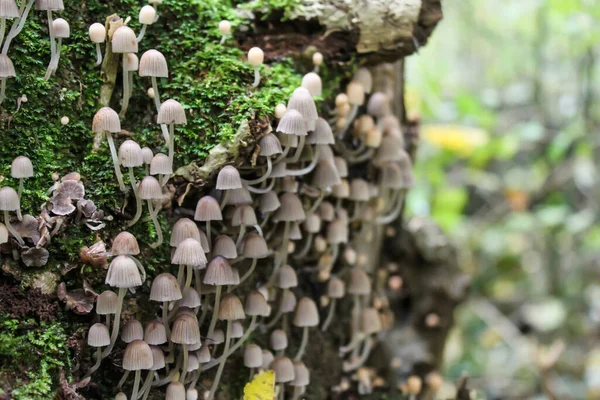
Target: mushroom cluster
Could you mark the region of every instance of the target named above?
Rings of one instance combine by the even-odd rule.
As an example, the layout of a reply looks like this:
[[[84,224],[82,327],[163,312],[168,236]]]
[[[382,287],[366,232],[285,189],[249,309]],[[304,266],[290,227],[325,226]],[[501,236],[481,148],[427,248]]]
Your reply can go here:
[[[317,72],[308,73],[285,105],[276,106],[273,131],[258,139],[258,159],[255,167],[226,165],[218,172],[214,187],[205,187],[190,218],[180,218],[175,224],[168,242],[172,248],[171,269],[158,275],[148,284],[136,237],[125,231],[114,237],[106,282],[112,289],[99,294],[96,307],[99,321],[89,330],[88,345],[97,349],[97,362],[88,372],[92,374],[119,341],[126,343],[122,366],[126,373],[118,388],[126,384],[130,370],[134,373],[129,399],[147,398],[152,390],[165,386],[167,399],[197,399],[199,378],[213,372],[212,386],[200,397],[211,400],[216,396],[228,359],[238,354],[253,376],[256,370],[274,369],[279,398],[301,399],[310,381],[310,366],[303,362],[312,331],[319,329],[325,332],[333,325],[343,324],[350,333],[347,344],[339,348],[347,376],[363,371],[372,347],[391,323],[387,302],[376,282],[378,265],[374,243],[381,241],[385,226],[400,216],[406,190],[413,184],[411,159],[404,149],[403,135],[398,119],[391,114],[389,96],[379,92],[371,93],[371,77],[368,69],[360,69],[344,93],[337,96],[334,121],[319,116],[314,98],[321,95],[322,83]],[[172,157],[174,126],[186,122],[182,106],[173,100],[160,102],[155,77],[167,76],[166,62],[157,50],[149,50],[140,59],[140,75],[152,77],[159,124],[167,126],[168,155],[147,153],[131,140],[125,141],[114,155],[117,177],[121,176],[120,165],[128,169],[133,192],[137,200],[136,222],[141,212],[141,200],[147,200],[150,216],[161,231],[156,219],[161,207],[152,201],[161,198],[163,186],[173,170]],[[142,285],[150,285],[150,301],[157,305],[151,321],[130,320],[121,324],[126,295]],[[120,129],[118,114],[110,109],[111,121],[95,124],[94,131],[108,136]],[[133,169],[150,163],[143,179],[137,183]],[[372,381],[362,376],[361,391],[368,392]],[[315,56],[315,66],[322,64],[322,56]],[[350,308],[348,316],[339,312]],[[146,69],[150,65],[164,69]],[[128,398],[121,392],[117,398]]]

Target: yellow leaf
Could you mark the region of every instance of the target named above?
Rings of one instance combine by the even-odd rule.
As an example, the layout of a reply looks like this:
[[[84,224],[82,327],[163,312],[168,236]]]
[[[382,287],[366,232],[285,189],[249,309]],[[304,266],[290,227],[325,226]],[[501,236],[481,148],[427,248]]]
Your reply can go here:
[[[269,370],[262,373],[255,375],[251,382],[247,383],[244,388],[244,400],[275,400],[275,373],[273,370]]]
[[[463,156],[468,156],[472,154],[475,149],[484,145],[488,142],[488,136],[487,132],[481,129],[457,125],[444,125],[440,124],[428,125],[421,125],[422,138],[426,141],[435,145],[443,149],[448,150]]]

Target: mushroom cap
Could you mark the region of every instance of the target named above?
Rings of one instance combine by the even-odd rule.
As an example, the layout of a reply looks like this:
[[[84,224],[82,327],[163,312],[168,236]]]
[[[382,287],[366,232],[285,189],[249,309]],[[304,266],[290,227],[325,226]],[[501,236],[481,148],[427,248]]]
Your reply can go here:
[[[325,160],[333,163],[334,159],[334,155],[332,150],[330,146],[328,145],[317,145],[315,146],[318,151],[318,160],[321,161]]]
[[[294,316],[293,323],[295,326],[302,327],[311,327],[319,325],[319,315],[316,303],[312,299],[307,297],[302,297],[298,303],[296,309]]]
[[[298,286],[298,281],[297,276],[295,271],[290,265],[284,265],[280,267],[277,279],[277,284],[279,288],[284,289],[294,288],[294,287]]]
[[[123,357],[123,369],[130,371],[147,370],[151,369],[153,365],[153,355],[150,346],[142,340],[135,340],[127,345]]]
[[[349,280],[347,286],[347,292],[352,295],[367,295],[371,293],[371,281],[369,277],[366,272],[359,267],[355,267],[351,269],[350,274]]]
[[[200,343],[201,341],[198,323],[196,317],[188,314],[182,314],[175,319],[173,326],[171,337],[171,341],[175,343],[182,344],[191,344]]]
[[[219,312],[218,316],[219,320],[228,320],[226,321],[240,320],[245,318],[244,308],[239,297],[231,293],[227,293],[221,300],[220,303]]]
[[[374,92],[370,97],[367,103],[367,112],[374,117],[379,118],[383,117],[391,112],[390,107],[390,101],[389,96],[382,92]]]
[[[58,38],[69,38],[70,36],[70,27],[68,23],[65,19],[61,18],[56,18],[52,23],[55,37]]]
[[[340,184],[341,180],[337,170],[333,162],[329,160],[322,160],[318,162],[318,163],[313,173],[312,181],[312,185],[315,187],[323,190]]]
[[[328,222],[332,221],[335,217],[335,208],[331,203],[327,201],[323,201],[319,207],[319,213],[322,220]]]
[[[139,76],[164,77],[168,77],[168,65],[164,56],[162,53],[154,49],[152,49],[143,53],[140,59],[139,72]]]
[[[321,79],[318,74],[314,72],[310,72],[303,76],[301,86],[307,89],[313,97],[317,96],[321,96],[322,92],[322,83]]]
[[[205,253],[209,253],[211,250],[211,246],[208,240],[207,236],[204,231],[200,230],[199,229],[199,233],[200,239],[199,240],[201,244],[203,249],[204,249]]]
[[[118,115],[112,108],[108,107],[104,107],[97,111],[93,118],[92,127],[92,131],[96,133],[110,132],[111,133],[117,133],[121,131],[121,125],[120,120]]]
[[[263,213],[269,213],[275,211],[279,208],[281,204],[277,196],[276,192],[271,190],[263,194],[259,197],[259,210]]]
[[[96,303],[96,313],[100,315],[115,314],[117,310],[118,297],[117,294],[109,290],[106,290],[100,294],[97,298]]]
[[[353,78],[353,80],[359,83],[362,87],[365,93],[371,93],[373,84],[373,80],[371,72],[365,67],[362,67],[358,69]]]
[[[63,10],[64,8],[63,0],[36,0],[36,9],[39,10],[49,10],[54,11]]]
[[[325,144],[329,145],[335,143],[335,139],[330,125],[326,120],[322,118],[318,118],[315,123],[315,130],[308,134],[306,141],[306,143],[311,144]]]
[[[120,392],[115,396],[115,400],[127,400],[127,396],[122,392]]]
[[[153,360],[153,365],[151,369],[152,370],[154,371],[159,370],[165,367],[166,363],[164,353],[160,347],[156,346],[150,346],[152,352]]]
[[[196,370],[199,368],[200,364],[196,355],[194,354],[189,354],[188,360],[187,371],[187,372],[191,372]]]
[[[195,288],[190,287],[184,290],[182,299],[179,300],[178,305],[181,307],[195,308],[201,306],[201,301],[200,296]]]
[[[348,98],[349,104],[355,106],[359,106],[363,104],[365,99],[365,92],[363,87],[360,82],[355,81],[351,81],[347,86],[346,91]]]
[[[160,184],[157,179],[152,176],[145,176],[138,184],[138,194],[141,199],[145,200],[162,199],[162,188]]]
[[[237,189],[242,188],[242,183],[241,178],[239,172],[235,167],[229,165],[222,168],[219,172],[217,177],[216,188],[218,190],[226,190]]]
[[[207,344],[203,344],[200,349],[196,352],[196,355],[200,363],[206,363],[210,361],[211,359],[211,355],[209,346]]]
[[[168,273],[161,273],[155,277],[152,283],[150,295],[150,300],[160,302],[181,300],[182,296],[179,284],[176,278],[172,275]]]
[[[100,323],[96,323],[91,326],[88,332],[87,344],[92,347],[102,347],[110,345],[110,334],[108,328],[104,324]]]
[[[187,238],[180,243],[173,254],[171,262],[176,265],[186,265],[196,267],[202,267],[208,262],[203,249],[199,241],[193,238]]]
[[[88,33],[89,33],[90,40],[94,43],[102,43],[105,41],[106,37],[106,30],[105,26],[99,23],[92,23],[94,24],[90,25]]]
[[[404,184],[404,179],[403,173],[400,167],[397,163],[384,163],[380,169],[381,173],[380,177],[380,181],[382,188],[395,189],[399,189],[403,188]]]
[[[292,193],[283,193],[279,198],[281,205],[281,207],[274,212],[273,219],[275,221],[283,221],[290,222],[303,221],[305,218],[305,213],[301,202],[299,198],[296,194]]]
[[[156,9],[153,7],[149,5],[144,5],[140,10],[138,18],[140,24],[149,25],[153,24],[155,20],[156,14]]]
[[[200,241],[200,231],[197,226],[193,221],[188,218],[181,218],[174,224],[171,235],[170,240],[170,246],[175,247],[179,246],[185,239],[191,238]]]
[[[254,316],[268,316],[270,313],[270,308],[264,296],[258,290],[254,290],[248,294],[245,300],[245,306],[244,310],[247,315]]]
[[[223,257],[227,259],[234,259],[238,257],[236,245],[232,238],[226,235],[219,235],[215,240],[212,251],[214,255]]]
[[[244,352],[244,366],[248,368],[260,368],[263,363],[263,358],[262,349],[258,345],[254,344],[249,344],[251,345],[246,346]]]
[[[303,223],[303,227],[306,232],[311,233],[316,233],[320,232],[321,228],[321,219],[318,214],[314,213],[307,216]]]
[[[125,25],[122,25],[114,31],[111,42],[112,46],[112,53],[138,53],[138,44],[135,32],[129,27]]]
[[[262,351],[263,362],[261,368],[266,370],[270,368],[270,365],[274,359],[274,357],[272,353],[268,350],[264,349]]]
[[[181,383],[177,381],[172,381],[167,387],[165,396],[165,400],[182,400],[186,398],[186,391],[185,386]]]
[[[275,358],[270,365],[270,369],[273,369],[275,372],[275,378],[277,383],[285,383],[290,382],[295,378],[293,363],[289,358],[284,356],[280,356]]]
[[[303,117],[306,124],[307,131],[311,131],[315,129],[315,123],[318,118],[318,114],[314,100],[308,90],[303,87],[300,87],[295,89],[287,104],[288,110],[293,109],[298,110]]]
[[[161,321],[157,320],[147,322],[144,332],[144,339],[148,344],[153,345],[161,345],[166,343],[167,339],[166,328]]]
[[[245,258],[258,259],[264,258],[268,257],[269,253],[268,245],[263,237],[257,233],[253,232],[246,235],[243,244],[243,249],[242,253]]]
[[[2,78],[15,77],[16,75],[15,69],[12,61],[8,56],[4,54],[0,54],[0,78]]]
[[[368,335],[382,331],[382,325],[381,318],[378,312],[375,308],[366,308],[362,310],[360,315],[359,324],[361,332]]]
[[[323,62],[323,58],[324,60],[323,54],[320,52],[315,52],[316,53],[313,53],[312,58],[313,64],[316,66],[320,66]]]
[[[280,141],[275,134],[268,134],[259,139],[259,144],[260,148],[259,155],[263,156],[268,157],[282,153],[282,149]]]
[[[151,164],[152,160],[154,157],[153,151],[149,148],[147,147],[143,147],[142,150],[142,155],[144,164],[149,165]]]
[[[236,281],[236,275],[231,267],[229,263],[224,257],[220,256],[216,256],[209,262],[203,281],[204,283],[210,285],[233,285],[239,283],[239,276]]]
[[[19,8],[15,0],[0,0],[0,18],[16,18],[20,17]]]
[[[337,218],[329,223],[327,229],[327,241],[331,244],[343,244],[348,242],[349,231],[347,221],[341,218]]]
[[[269,177],[272,178],[281,178],[287,176],[288,176],[288,172],[286,168],[286,163],[284,162],[280,162],[273,166],[271,173]]]
[[[118,158],[122,166],[127,168],[132,167],[138,167],[143,165],[143,159],[141,147],[134,141],[128,139],[121,144],[118,150]]]
[[[281,189],[283,192],[298,193],[299,185],[299,183],[294,176],[284,176],[281,180]],[[305,148],[310,148],[310,146],[305,146]]]
[[[194,220],[199,221],[219,221],[223,220],[223,218],[219,203],[214,197],[210,196],[202,196],[199,200],[196,206]]]
[[[303,116],[299,111],[288,106],[288,108],[281,118],[275,131],[286,135],[307,136],[307,128],[305,120]]]
[[[338,172],[340,176],[340,178],[347,178],[349,174],[348,171],[348,165],[345,159],[341,157],[336,156],[335,158],[334,156],[334,163]]]
[[[278,104],[277,104],[274,110],[274,117],[277,119],[281,119],[286,111],[287,111],[287,108],[285,104],[280,103]]]
[[[271,332],[270,339],[270,345],[273,350],[277,351],[281,350],[285,350],[288,346],[288,339],[287,335],[285,331],[281,329],[277,329]]]
[[[224,35],[226,35],[230,33],[231,31],[231,23],[227,20],[223,20],[219,22],[218,27],[219,31]]]
[[[224,331],[220,329],[216,329],[215,331],[214,329],[212,336],[209,337],[209,339],[213,344],[217,345],[223,343],[225,340],[225,335]]]
[[[123,327],[121,333],[121,339],[126,343],[130,343],[136,340],[143,340],[144,336],[144,330],[141,323],[137,320],[133,319],[126,322]]]
[[[358,178],[351,180],[350,187],[350,199],[354,201],[361,202],[368,201],[370,197],[369,194],[369,185],[365,180]]]
[[[258,224],[257,220],[256,215],[253,208],[249,205],[239,205],[235,209],[230,222],[232,227],[236,227],[244,225],[247,226],[252,226]]]
[[[290,384],[291,386],[298,387],[303,387],[307,386],[310,382],[310,371],[303,362],[299,361],[293,361],[294,371],[294,380]]]
[[[183,106],[177,101],[172,99],[169,99],[164,102],[161,105],[158,112],[157,121],[158,124],[166,124],[185,125],[187,122],[187,120]]]
[[[253,66],[256,67],[264,63],[264,54],[263,50],[258,47],[252,47],[248,52],[248,63]]]
[[[342,179],[341,184],[337,185],[332,188],[332,194],[335,198],[342,199],[348,198],[350,194],[350,187],[348,181],[344,179]]]
[[[340,299],[338,298],[343,298],[345,294],[345,286],[344,282],[340,279],[336,277],[332,277],[328,282],[327,289],[327,295],[331,298]]]
[[[287,313],[292,312],[296,309],[297,303],[296,297],[292,291],[288,289],[286,289],[282,292],[282,296],[280,304],[280,309],[282,313]]]
[[[139,67],[139,60],[138,56],[134,53],[126,53],[126,61],[123,67],[126,71],[138,71]]]
[[[112,256],[125,255],[136,255],[140,253],[139,246],[137,240],[134,235],[126,231],[122,231],[114,238],[111,249]]]
[[[231,189],[229,192],[229,196],[226,204],[229,205],[235,205],[233,206],[248,204],[252,204],[253,200],[251,195],[248,189],[244,186],[237,189]]]
[[[130,288],[142,285],[141,277],[137,265],[129,256],[120,255],[115,257],[110,264],[105,281],[105,283],[113,287],[124,288]]]
[[[381,127],[382,133],[385,135],[389,135],[395,132],[402,132],[401,127],[400,121],[396,116],[392,114],[388,114],[380,119],[379,123]]]
[[[22,156],[18,156],[12,161],[11,166],[11,176],[16,179],[27,178],[32,177],[34,173],[33,168],[32,162],[28,157]]]
[[[165,154],[161,153],[156,153],[158,154],[154,155],[150,163],[150,175],[165,174],[169,175],[173,173],[172,163],[169,157]]]
[[[373,163],[376,165],[380,165],[387,162],[397,162],[402,161],[406,157],[404,147],[404,140],[402,136],[395,136],[387,135],[382,138],[381,143],[374,158]]]

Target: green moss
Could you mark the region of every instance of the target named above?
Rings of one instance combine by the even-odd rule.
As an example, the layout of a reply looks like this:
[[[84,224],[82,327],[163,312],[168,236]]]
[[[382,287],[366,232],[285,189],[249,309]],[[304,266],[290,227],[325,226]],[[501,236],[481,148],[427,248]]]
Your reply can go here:
[[[289,19],[294,11],[297,10],[301,3],[301,0],[255,0],[250,2],[246,3],[240,5],[240,8],[256,11],[260,11],[263,15],[263,19],[267,19],[275,10],[282,11],[285,19]]]
[[[5,315],[0,315],[0,369],[1,373],[0,378],[14,388],[12,392],[12,399],[52,399],[59,368],[68,368],[70,364],[69,353],[67,347],[67,336],[59,323],[37,323],[33,319],[24,321],[12,319]]]

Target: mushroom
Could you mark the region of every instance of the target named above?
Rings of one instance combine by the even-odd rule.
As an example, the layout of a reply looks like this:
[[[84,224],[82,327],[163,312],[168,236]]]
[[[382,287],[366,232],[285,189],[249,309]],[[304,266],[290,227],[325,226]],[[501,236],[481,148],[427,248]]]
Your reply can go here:
[[[277,104],[274,110],[274,115],[275,119],[281,119],[284,114],[287,110],[287,108],[285,104],[280,103],[278,104]]]
[[[168,125],[169,129],[169,138],[168,142],[169,160],[173,166],[174,150],[174,125],[183,125],[187,124],[187,120],[183,106],[178,102],[172,99],[169,99],[160,105],[157,118],[157,123]]]
[[[355,349],[360,343],[360,329],[361,301],[360,297],[369,295],[371,292],[371,281],[366,272],[357,266],[351,269],[349,275],[349,279],[347,287],[347,293],[353,296],[354,304],[352,311],[352,336],[349,344],[340,348],[340,353],[346,353]]]
[[[295,89],[290,98],[287,105],[288,110],[291,109],[296,109],[304,118],[306,125],[307,131],[312,131],[315,129],[315,125],[318,115],[315,102],[310,93],[305,87],[299,87]]]
[[[378,312],[375,308],[366,308],[361,312],[360,321],[360,329],[361,333],[365,338],[362,353],[356,360],[347,361],[343,363],[343,368],[344,372],[348,372],[360,368],[367,360],[370,354],[374,340],[369,336],[379,333],[382,329],[381,319]]]
[[[256,266],[258,259],[266,258],[269,254],[267,243],[261,235],[257,233],[249,233],[246,237],[243,244],[243,249],[242,253],[245,258],[252,259],[252,263],[244,275],[240,279],[240,284],[246,280],[253,272]]]
[[[142,340],[136,340],[130,343],[129,343],[125,350],[123,357],[123,368],[127,371],[135,371],[135,375],[131,398],[132,399],[137,399],[140,380],[142,370],[150,370],[153,366],[153,354],[149,345]]]
[[[10,222],[9,211],[16,211],[19,218],[20,216],[20,200],[18,195],[16,191],[10,187],[2,187],[0,190],[0,211],[3,211],[4,217],[4,223],[7,229],[14,238],[16,239],[20,246],[24,246],[24,241],[18,233],[13,227]]]
[[[177,279],[172,275],[168,273],[162,273],[155,277],[152,283],[150,295],[150,300],[160,302],[162,302],[162,322],[167,331],[167,338],[169,337],[168,312],[169,306],[169,302],[173,302],[182,299],[182,294]]]
[[[302,222],[305,218],[305,213],[300,200],[296,194],[292,193],[283,193],[279,199],[282,206],[274,212],[273,219],[276,222],[284,222],[284,227],[281,245],[280,249],[276,256],[275,265],[269,284],[271,286],[275,277],[277,274],[280,266],[287,263],[288,252],[289,232],[291,222]]]
[[[246,226],[251,226],[258,227],[259,232],[260,230],[257,220],[256,215],[253,208],[249,205],[240,205],[235,209],[231,219],[230,223],[232,227],[239,227],[239,230],[236,242],[235,244],[237,249],[241,248],[242,241],[244,237],[246,230]]]
[[[275,374],[275,380],[279,385],[279,392],[278,399],[283,400],[285,396],[285,383],[288,383],[294,380],[295,376],[294,373],[294,369],[292,361],[288,358],[284,356],[280,356],[275,358],[270,365],[270,369],[274,370]]]
[[[92,126],[92,131],[95,133],[105,137],[108,142],[118,183],[121,191],[125,191],[125,187],[120,169],[118,156],[112,136],[112,133],[119,133],[121,130],[121,126],[119,116],[111,107],[102,107],[94,116]]]
[[[193,273],[193,269],[199,269],[206,268],[207,259],[203,249],[199,241],[193,238],[187,238],[180,243],[173,254],[171,262],[176,265],[179,265],[178,280],[180,286],[182,286],[184,291],[191,286],[191,284]],[[183,284],[183,275],[184,267],[187,267],[187,272],[184,286]],[[196,287],[199,287],[199,282],[197,282]]]
[[[163,187],[168,181],[169,177],[173,174],[173,170],[171,161],[168,156],[162,153],[157,153],[152,159],[150,166],[150,175],[159,175],[159,182]]]
[[[257,47],[252,47],[248,52],[248,63],[254,67],[254,71],[255,77],[254,81],[252,85],[253,87],[257,87],[260,83],[260,67],[264,61],[264,54],[263,50]]]
[[[337,300],[343,298],[345,294],[345,286],[344,282],[340,279],[336,277],[332,277],[328,282],[327,289],[327,295],[330,300],[329,306],[329,310],[325,321],[322,326],[321,331],[326,332],[333,319],[335,312],[336,304]]]
[[[144,5],[140,10],[138,18],[140,24],[142,24],[142,28],[139,34],[136,39],[138,43],[142,40],[145,34],[148,25],[150,25],[154,23],[156,19],[157,15],[155,8],[149,5]]]
[[[303,76],[301,86],[309,91],[309,92],[313,97],[317,97],[322,95],[322,83],[321,79],[317,73],[313,72],[310,72]]]
[[[293,323],[295,326],[303,328],[303,332],[301,344],[294,359],[296,361],[301,361],[305,351],[308,340],[310,327],[318,326],[319,322],[319,315],[317,307],[314,301],[307,297],[302,297],[298,303],[294,316]]]
[[[17,76],[15,71],[14,66],[10,58],[5,54],[0,54],[0,105],[5,98],[6,86],[6,82],[7,78]]]
[[[122,330],[121,335],[121,340],[126,343],[130,343],[136,340],[143,340],[144,336],[144,330],[141,323],[137,320],[133,319],[126,322]]]
[[[272,168],[272,157],[282,153],[281,143],[276,135],[268,134],[259,139],[259,156],[265,157],[267,162],[267,168],[263,175],[256,179],[252,180],[245,180],[245,183],[249,185],[255,185],[264,181],[271,176]],[[272,188],[262,189],[256,189],[249,186],[249,190],[260,194],[264,193]]]
[[[348,128],[354,119],[357,113],[360,106],[364,104],[365,96],[365,92],[364,88],[360,82],[353,80],[347,86],[346,91],[348,102],[348,104],[352,107],[349,115],[345,117],[345,123],[342,129],[338,132],[338,136],[343,139],[345,135]]]
[[[292,400],[298,400],[304,393],[306,388],[310,383],[310,371],[303,362],[299,361],[293,361],[294,373],[294,380],[289,384],[294,387],[294,390]]]
[[[225,285],[235,285],[239,283],[239,277],[236,276],[228,261],[223,256],[215,256],[209,263],[204,278],[203,283],[210,285],[216,286],[215,299],[212,318],[211,319],[207,335],[207,338],[211,339],[214,331],[219,313],[220,300],[222,288]]]
[[[257,344],[251,344],[245,347],[243,359],[244,359],[244,366],[250,369],[250,380],[252,379],[255,373],[256,368],[261,368],[263,361],[263,355],[262,350]]]
[[[211,196],[202,196],[199,200],[196,206],[194,220],[199,221],[204,221],[206,224],[206,232],[208,243],[212,243],[211,238],[211,221],[222,221],[223,219],[221,208],[219,204],[215,198]]]
[[[361,85],[365,93],[367,94],[371,93],[373,84],[373,78],[371,72],[365,67],[360,67],[357,71],[352,79]]]
[[[230,343],[232,331],[232,321],[237,320],[241,320],[245,318],[244,309],[240,300],[238,297],[232,294],[226,294],[220,304],[218,315],[219,320],[227,321],[227,325],[225,339],[225,346],[223,351],[223,355],[220,359],[218,368],[209,394],[206,400],[212,400],[218,387],[228,354],[230,347]]]
[[[8,15],[13,15],[15,19],[2,47],[2,56],[7,54],[12,40],[20,33],[24,26],[28,15],[34,3],[34,0],[29,0],[25,3],[21,3],[20,9],[15,12],[16,4],[6,6],[7,14],[6,18],[11,17]],[[62,7],[62,0],[53,0],[54,5]],[[47,2],[47,0],[39,0],[38,5],[39,9],[43,9],[40,6]],[[0,105],[3,99],[0,96]]]
[[[118,155],[120,163],[123,167],[128,168],[130,181],[136,201],[136,212],[132,220],[128,222],[128,226],[133,226],[138,221],[141,216],[142,210],[142,200],[138,194],[138,184],[135,177],[133,169],[135,167],[143,166],[143,156],[141,147],[133,140],[127,140],[121,144],[118,151]]]
[[[186,314],[182,314],[174,320],[171,338],[171,342],[182,345],[183,357],[183,364],[179,381],[184,384],[187,372],[188,362],[188,346],[194,344],[201,343],[201,339],[199,329],[198,322],[195,315]]]
[[[129,91],[129,97],[131,97],[133,90],[133,84],[134,72],[139,70],[139,59],[135,53],[127,53],[126,58],[124,55],[123,73],[128,73]]]
[[[222,211],[228,203],[228,198],[231,194],[231,191],[237,189],[242,189],[243,187],[241,179],[239,172],[235,167],[231,166],[224,166],[219,172],[217,178],[216,185],[216,189],[224,192],[221,202],[220,207]]]
[[[97,66],[102,63],[103,57],[101,49],[100,44],[105,42],[106,38],[106,30],[105,26],[99,23],[93,23],[89,28],[89,35],[91,42],[95,43],[96,51],[96,61],[95,65]]]
[[[166,363],[165,357],[163,351],[160,347],[151,345],[150,347],[152,352],[153,364],[148,373],[144,383],[140,391],[140,396],[143,396],[142,399],[143,400],[147,399],[152,386],[152,382],[154,381],[155,377],[155,372],[165,367]]]
[[[312,213],[307,215],[303,225],[304,230],[308,233],[304,246],[300,251],[296,253],[294,257],[297,259],[302,259],[307,255],[311,248],[313,241],[313,236],[321,231],[321,220],[320,216],[316,213]]]
[[[106,315],[106,327],[110,330],[111,322],[110,315],[116,314],[117,310],[118,302],[118,295],[108,289],[99,295],[96,300],[96,313],[99,315]]]
[[[0,8],[0,44],[2,43],[4,38],[6,26],[6,18],[20,18],[20,13],[16,1],[12,0],[2,0]]]
[[[112,52],[116,54],[122,53],[123,55],[122,65],[123,71],[123,96],[120,114],[121,119],[124,116],[127,110],[130,96],[129,79],[128,69],[127,68],[128,60],[127,53],[138,53],[138,45],[134,31],[129,27],[125,25],[122,25],[115,30],[112,36],[111,42],[112,46]]]
[[[153,176],[146,176],[138,185],[138,196],[143,200],[147,200],[150,217],[153,222],[157,236],[157,241],[149,246],[156,248],[161,245],[163,241],[163,237],[161,228],[157,218],[157,215],[160,209],[160,205],[155,211],[152,200],[162,199],[162,190],[158,181]]]
[[[276,352],[277,356],[282,356],[287,348],[288,346],[288,339],[287,335],[285,331],[281,329],[277,329],[272,331],[269,339],[271,348]]]
[[[28,157],[22,156],[17,156],[13,161],[11,165],[11,176],[16,179],[19,179],[19,184],[18,195],[20,200],[23,190],[23,180],[34,176],[33,166],[31,161]]]
[[[157,78],[164,78],[168,77],[168,66],[164,55],[155,49],[152,49],[145,52],[142,55],[140,59],[139,71],[139,75],[143,77],[147,76],[151,77],[152,87],[152,97],[154,100],[156,110],[159,114],[161,105],[160,96],[157,83]],[[166,142],[169,143],[169,132],[166,124],[161,124],[161,131]]]
[[[151,164],[154,157],[154,155],[151,149],[147,147],[143,147],[142,150],[142,155],[145,168],[145,174],[148,175],[149,173],[149,168]]]
[[[323,54],[319,52],[315,52],[312,56],[312,60],[314,65],[314,72],[317,73],[319,72],[320,67],[323,63]]]
[[[51,70],[52,62],[57,54],[57,48],[55,40],[55,27],[53,22],[52,11],[59,11],[64,9],[63,0],[40,0],[36,2],[36,8],[47,12],[47,20],[51,51],[50,62],[46,75],[45,79],[47,80],[52,72]]]
[[[62,45],[62,38],[70,38],[70,29],[69,25],[67,21],[61,18],[56,18],[52,23],[52,31],[57,39],[55,54],[51,56],[51,59],[48,66],[44,79],[48,80],[57,70],[60,57]]]
[[[104,324],[100,323],[96,323],[88,330],[88,335],[87,342],[89,346],[97,348],[96,355],[96,362],[90,369],[86,374],[86,377],[91,376],[92,373],[98,369],[101,363],[102,357],[102,352],[101,348],[110,344],[110,336],[108,328]]]
[[[274,162],[274,164],[278,164],[280,162],[286,157],[290,150],[294,145],[294,139],[303,138],[307,135],[307,129],[305,120],[303,116],[299,111],[288,106],[288,108],[281,118],[276,129],[277,132],[286,136],[283,152],[280,155]],[[296,153],[298,156],[302,152],[297,149]],[[270,177],[274,177],[272,173]]]
[[[222,35],[221,39],[220,44],[224,44],[226,39],[231,33],[231,23],[227,20],[223,20],[219,22],[218,27],[219,30]]]

